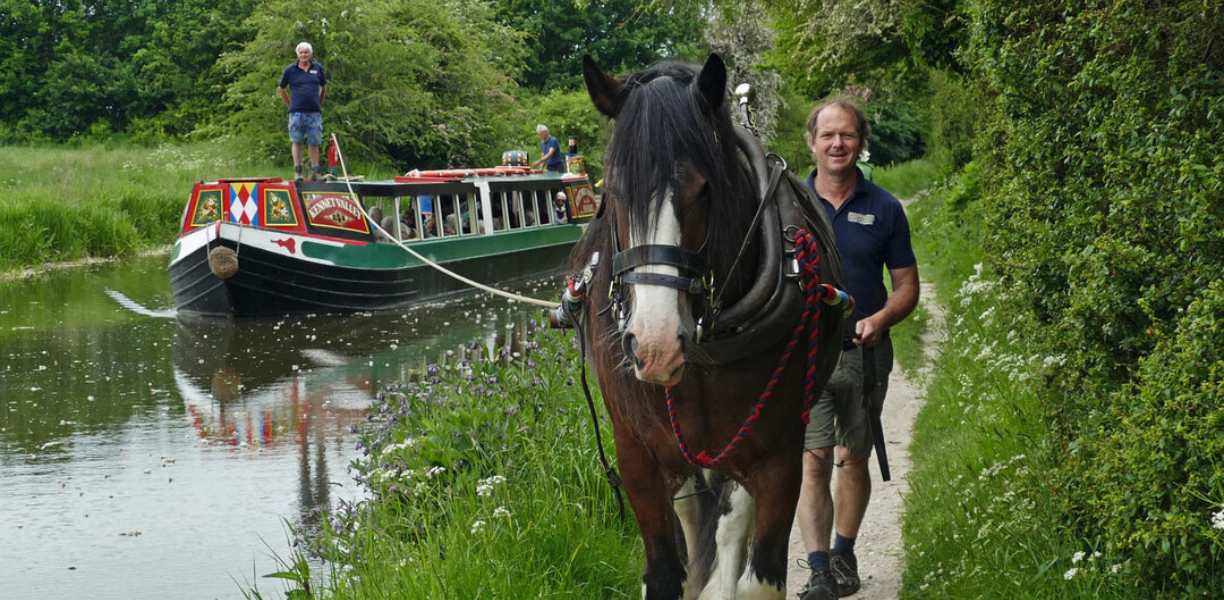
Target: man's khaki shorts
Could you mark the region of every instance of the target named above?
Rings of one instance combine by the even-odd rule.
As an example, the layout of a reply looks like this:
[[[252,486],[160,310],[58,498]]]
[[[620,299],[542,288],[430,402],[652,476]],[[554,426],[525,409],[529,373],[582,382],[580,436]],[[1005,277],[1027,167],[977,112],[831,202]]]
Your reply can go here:
[[[810,413],[810,420],[806,430],[805,449],[810,450],[839,445],[845,447],[856,459],[870,456],[873,446],[873,437],[870,421],[870,406],[882,409],[893,364],[893,352],[890,338],[886,337],[870,350],[875,368],[875,385],[870,394],[864,395],[864,348],[858,347],[843,351],[836,367],[820,398]]]

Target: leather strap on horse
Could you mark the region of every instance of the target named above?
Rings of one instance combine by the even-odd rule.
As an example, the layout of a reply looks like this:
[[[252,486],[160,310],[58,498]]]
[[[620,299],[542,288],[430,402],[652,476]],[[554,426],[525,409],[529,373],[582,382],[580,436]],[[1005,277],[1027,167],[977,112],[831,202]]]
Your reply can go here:
[[[669,421],[679,448],[689,463],[699,468],[708,469],[719,467],[727,460],[743,440],[751,435],[791,358],[801,335],[807,330],[808,346],[804,387],[804,402],[801,416],[804,422],[808,423],[810,411],[817,400],[815,392],[819,376],[817,361],[819,346],[819,324],[822,304],[838,305],[842,309],[852,301],[846,293],[820,281],[819,268],[821,257],[814,239],[806,230],[800,229],[795,233],[797,261],[799,261],[801,278],[805,285],[805,302],[801,317],[795,326],[773,374],[748,416],[731,440],[717,456],[711,458],[705,450],[694,455],[687,443],[680,424],[671,385],[665,388]]]
[[[793,240],[786,237],[786,231],[802,228],[813,235],[821,252],[828,256],[838,257],[829,220],[815,195],[805,183],[784,169],[779,173],[777,162],[769,168],[769,159],[759,141],[741,126],[735,125],[736,140],[747,167],[751,171],[761,204],[754,219],[760,247],[760,259],[755,280],[744,295],[730,306],[722,307],[711,332],[699,345],[703,358],[711,363],[726,364],[759,353],[783,339],[799,317],[803,302],[803,290],[786,276],[783,260],[794,251]],[[826,262],[828,282],[839,288],[844,287],[839,259]]]
[[[577,325],[577,334],[580,352],[580,379],[594,428],[598,453],[604,472],[618,504],[619,518],[623,523],[625,516],[625,509],[623,497],[621,493],[622,481],[615,469],[610,464],[604,451],[597,413],[594,401],[588,385],[586,373],[586,358],[585,327],[581,322],[580,315],[573,312],[567,302],[561,302],[561,308],[567,315],[568,319]]]

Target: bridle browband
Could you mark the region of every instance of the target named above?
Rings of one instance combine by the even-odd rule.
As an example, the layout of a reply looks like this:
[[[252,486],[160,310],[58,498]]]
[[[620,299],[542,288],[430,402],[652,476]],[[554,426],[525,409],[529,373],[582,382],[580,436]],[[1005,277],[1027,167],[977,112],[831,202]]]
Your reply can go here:
[[[698,252],[689,251],[680,247],[667,245],[642,245],[614,253],[612,266],[614,283],[658,285],[684,291],[695,296],[701,294],[708,289],[709,266],[704,247]],[[635,272],[635,268],[648,265],[665,265],[677,268],[681,274],[692,274],[692,277],[675,276],[662,274]]]

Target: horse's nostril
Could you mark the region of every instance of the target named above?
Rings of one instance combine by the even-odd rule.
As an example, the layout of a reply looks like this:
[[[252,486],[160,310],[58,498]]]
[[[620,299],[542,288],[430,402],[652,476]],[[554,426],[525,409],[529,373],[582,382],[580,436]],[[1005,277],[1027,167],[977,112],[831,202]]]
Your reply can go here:
[[[687,359],[688,354],[691,343],[691,336],[680,334],[676,337],[678,337],[681,348],[681,353],[684,358]]]
[[[644,361],[638,357],[637,352],[639,343],[635,335],[631,333],[626,333],[622,338],[622,349],[625,355],[631,359],[637,368],[642,369],[645,365]]]

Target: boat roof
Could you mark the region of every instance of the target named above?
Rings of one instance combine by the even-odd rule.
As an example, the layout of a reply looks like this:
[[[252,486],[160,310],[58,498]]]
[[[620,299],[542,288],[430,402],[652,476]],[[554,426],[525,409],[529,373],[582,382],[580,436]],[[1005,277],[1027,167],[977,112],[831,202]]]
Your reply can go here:
[[[298,191],[346,191],[351,187],[354,192],[362,196],[383,197],[470,193],[478,182],[486,182],[492,192],[536,190],[555,188],[589,182],[586,175],[512,171],[499,173],[504,168],[462,169],[431,171],[412,171],[407,175],[388,180],[366,181],[293,181]],[[216,183],[259,182],[283,182],[281,178],[233,178],[221,179]]]

